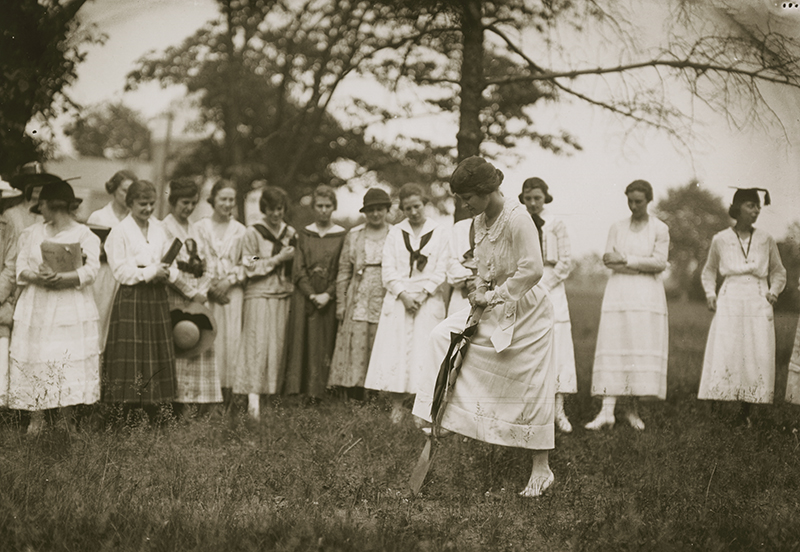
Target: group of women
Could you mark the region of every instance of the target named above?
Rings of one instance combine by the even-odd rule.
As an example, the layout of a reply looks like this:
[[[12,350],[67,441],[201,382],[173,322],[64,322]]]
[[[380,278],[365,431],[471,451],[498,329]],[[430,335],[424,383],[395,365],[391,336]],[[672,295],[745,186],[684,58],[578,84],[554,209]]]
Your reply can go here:
[[[564,396],[578,391],[565,282],[571,267],[569,238],[564,224],[545,210],[553,198],[546,183],[537,177],[526,180],[519,198],[506,198],[500,190],[504,173],[480,157],[462,161],[450,179],[451,188],[474,217],[447,229],[427,216],[425,190],[406,183],[398,192],[402,222],[388,224],[392,200],[381,188],[369,189],[363,199],[364,223],[347,231],[331,220],[338,203],[334,189],[319,185],[310,197],[315,222],[297,230],[286,224],[288,196],[281,188],[265,187],[258,202],[263,218],[247,228],[232,218],[237,189],[225,179],[215,183],[208,198],[214,214],[195,223],[188,221],[200,198],[197,184],[186,178],[169,183],[170,214],[162,221],[154,220],[155,186],[123,170],[105,185],[113,200],[87,220],[95,228],[110,229],[104,243],[72,214],[79,201],[68,183],[52,175],[30,175],[18,182],[33,212],[44,217],[18,233],[14,224],[0,217],[3,268],[0,275],[0,365],[11,333],[3,405],[33,412],[28,432],[40,431],[46,409],[103,401],[139,406],[165,403],[216,404],[231,394],[248,395],[248,413],[258,419],[263,395],[302,394],[314,402],[333,387],[359,398],[367,388],[391,396],[391,420],[398,424],[407,414],[405,402],[412,399],[416,425],[436,435],[453,432],[491,443],[532,449],[534,466],[522,496],[540,496],[555,480],[547,462],[556,429],[573,431],[564,409]],[[624,190],[631,216],[611,226],[603,261],[612,272],[604,295],[592,377],[592,395],[603,397],[601,411],[585,428],[593,430],[614,426],[618,400],[624,421],[643,431],[637,398],[665,399],[668,345],[667,303],[660,276],[667,266],[669,235],[667,226],[647,212],[654,193],[649,183],[637,179]],[[775,361],[772,307],[787,278],[774,239],[754,226],[762,205],[757,188],[736,191],[729,211],[736,225],[714,236],[702,279],[710,309],[716,312],[709,334],[698,398],[742,401],[744,421],[749,422],[748,404],[773,401]],[[476,323],[459,376],[439,417],[432,419],[431,410],[439,366],[468,320]],[[213,345],[186,355],[175,349],[175,311],[195,311],[205,304],[216,324]],[[800,378],[790,375],[787,399],[800,403]],[[72,262],[66,269],[52,267],[53,247]],[[175,237],[184,245],[174,260],[166,256]]]

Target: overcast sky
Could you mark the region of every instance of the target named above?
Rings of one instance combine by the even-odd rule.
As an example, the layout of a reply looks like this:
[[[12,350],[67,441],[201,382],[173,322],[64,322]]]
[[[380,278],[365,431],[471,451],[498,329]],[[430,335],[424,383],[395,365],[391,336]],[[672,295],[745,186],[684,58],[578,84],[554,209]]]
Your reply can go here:
[[[730,186],[771,188],[775,204],[763,211],[758,225],[780,238],[789,223],[800,218],[800,95],[767,88],[762,90],[785,127],[739,130],[730,127],[723,116],[696,106],[694,132],[689,151],[675,146],[668,138],[654,131],[627,134],[627,125],[594,108],[571,102],[536,109],[536,120],[541,129],[565,129],[576,135],[584,150],[569,157],[556,156],[533,147],[515,153],[522,155],[522,163],[504,157],[497,163],[507,176],[502,190],[516,196],[525,177],[540,176],[550,184],[555,200],[549,209],[567,223],[576,255],[603,250],[609,224],[628,215],[623,189],[632,180],[642,178],[651,181],[656,191],[656,202],[668,187],[682,185],[694,178],[728,202],[732,193]],[[150,119],[153,131],[163,133],[163,113],[183,96],[182,89],[162,90],[152,83],[135,92],[124,93],[124,78],[141,54],[179,43],[216,14],[216,3],[211,0],[91,0],[80,11],[85,21],[94,23],[109,37],[104,45],[91,48],[85,62],[78,69],[78,79],[72,88],[73,98],[84,105],[106,100],[121,100]],[[769,2],[762,0],[736,1],[759,11],[770,9],[775,17],[789,29],[797,29],[800,15],[783,15]],[[454,136],[452,121],[405,122],[405,128],[430,128],[441,136]],[[659,9],[639,13],[643,21],[655,21],[660,15]],[[398,129],[375,129],[378,134],[389,136]],[[342,209],[358,210],[351,202]],[[346,102],[344,93],[336,100]]]

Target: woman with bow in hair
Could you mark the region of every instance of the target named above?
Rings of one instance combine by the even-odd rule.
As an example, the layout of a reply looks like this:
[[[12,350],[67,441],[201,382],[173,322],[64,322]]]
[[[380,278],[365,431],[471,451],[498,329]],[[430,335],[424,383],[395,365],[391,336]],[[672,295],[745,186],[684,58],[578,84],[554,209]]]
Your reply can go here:
[[[709,332],[698,394],[698,398],[722,401],[741,401],[740,422],[750,426],[750,405],[754,403],[772,403],[774,394],[775,368],[775,337],[773,315],[773,307],[786,282],[786,273],[775,240],[767,233],[753,226],[761,211],[760,190],[765,193],[764,205],[771,204],[768,191],[758,188],[736,189],[729,211],[730,216],[736,221],[733,227],[717,233],[712,240],[706,264],[702,273],[702,281],[709,309],[715,312]],[[724,278],[717,293],[717,276]]]
[[[520,494],[524,497],[538,497],[552,485],[555,476],[549,467],[549,451],[554,448],[554,413],[555,371],[552,359],[553,309],[546,292],[536,285],[544,274],[541,251],[532,219],[516,198],[505,198],[499,188],[504,174],[481,157],[470,157],[461,162],[450,178],[451,187],[474,216],[474,257],[477,267],[475,290],[469,295],[472,307],[485,309],[472,336],[457,379],[445,404],[440,423],[442,429],[488,443],[532,450],[533,463],[529,480]],[[413,411],[416,416],[430,420],[437,372],[447,354],[453,335],[464,330],[466,316],[460,312],[450,316],[433,330],[423,349],[423,370],[428,376],[424,390],[417,395]]]
[[[420,185],[408,183],[399,190],[400,208],[407,218],[390,229],[383,248],[382,279],[386,292],[364,386],[369,389],[392,393],[392,406],[391,421],[399,424],[405,414],[401,403],[407,396],[418,392],[421,384],[426,379],[422,372],[427,368],[423,359],[431,331],[445,316],[445,298],[443,286],[446,276],[448,231],[425,215],[426,197]]]
[[[281,390],[285,369],[285,346],[287,326],[294,287],[292,280],[292,266],[297,238],[295,230],[284,222],[289,200],[287,194],[282,188],[267,186],[261,193],[259,207],[264,216],[262,220],[248,227],[243,238],[242,251],[242,261],[247,279],[244,294],[242,345],[233,388],[234,394],[248,394],[248,413],[253,419],[260,420],[260,405],[261,395],[275,395]]]

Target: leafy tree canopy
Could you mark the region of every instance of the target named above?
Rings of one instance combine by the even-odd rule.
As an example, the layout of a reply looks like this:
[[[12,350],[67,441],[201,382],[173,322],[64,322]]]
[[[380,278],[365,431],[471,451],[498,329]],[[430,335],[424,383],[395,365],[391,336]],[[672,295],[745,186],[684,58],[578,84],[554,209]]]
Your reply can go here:
[[[117,159],[149,159],[150,153],[151,132],[138,113],[120,103],[110,104],[105,103],[94,106],[81,113],[77,119],[65,127],[65,134],[71,138],[74,147],[82,156],[101,157]]]
[[[3,23],[0,35],[0,163],[0,174],[9,175],[24,163],[41,159],[41,145],[25,133],[26,126],[37,115],[48,121],[69,101],[64,92],[65,87],[75,79],[77,65],[86,57],[82,46],[102,39],[79,25],[76,14],[86,0],[0,0],[0,11]]]

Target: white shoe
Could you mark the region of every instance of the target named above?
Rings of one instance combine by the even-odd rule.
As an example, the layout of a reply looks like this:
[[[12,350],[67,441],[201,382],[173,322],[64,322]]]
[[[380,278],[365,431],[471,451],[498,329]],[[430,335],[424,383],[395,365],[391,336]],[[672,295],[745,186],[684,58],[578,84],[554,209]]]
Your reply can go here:
[[[615,418],[613,414],[609,416],[606,412],[602,411],[597,415],[595,419],[585,425],[584,427],[589,430],[597,431],[606,428],[613,428],[615,422]]]
[[[645,429],[645,425],[637,413],[633,412],[627,412],[626,419],[631,426],[635,429],[639,431],[643,431]]]
[[[572,433],[573,428],[566,415],[563,411],[559,412],[557,410],[555,418],[556,426],[562,433]]]
[[[404,409],[401,407],[393,407],[390,415],[390,419],[392,423],[396,425],[402,423],[405,413]]]
[[[257,394],[248,394],[248,414],[253,420],[260,421],[260,396]]]

